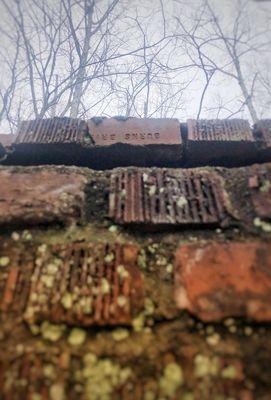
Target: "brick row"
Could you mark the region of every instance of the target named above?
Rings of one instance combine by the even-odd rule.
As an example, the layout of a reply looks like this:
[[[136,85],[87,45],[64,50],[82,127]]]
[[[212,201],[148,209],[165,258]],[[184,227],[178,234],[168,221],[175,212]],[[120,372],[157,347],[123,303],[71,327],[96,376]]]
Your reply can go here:
[[[101,170],[117,167],[131,166],[162,167],[194,167],[208,165],[224,166],[229,167],[248,165],[257,162],[271,161],[271,119],[261,120],[251,129],[248,121],[240,119],[218,120],[189,120],[184,124],[175,119],[145,119],[117,117],[109,118],[95,117],[87,121],[65,117],[61,118],[56,117],[45,119],[26,121],[22,121],[13,144],[13,153],[9,155],[1,162],[8,165],[24,165],[59,164],[85,166]]]
[[[125,226],[133,225],[154,231],[163,228],[167,229],[172,227],[181,228],[230,227],[238,224],[246,229],[245,225],[254,229],[253,222],[255,218],[268,221],[271,217],[271,164],[261,164],[244,168],[211,170],[207,168],[189,169],[147,169],[141,168],[116,169],[109,172],[98,172],[71,167],[0,167],[1,190],[0,195],[0,226],[18,227],[33,226],[43,226],[51,224],[69,225],[73,223],[79,224],[110,219],[115,223]]]

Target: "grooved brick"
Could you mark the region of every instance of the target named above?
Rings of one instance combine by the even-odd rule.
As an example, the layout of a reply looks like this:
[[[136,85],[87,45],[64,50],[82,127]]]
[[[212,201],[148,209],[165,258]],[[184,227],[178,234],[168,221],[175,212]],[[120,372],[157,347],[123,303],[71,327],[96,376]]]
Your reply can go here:
[[[4,257],[9,259],[8,264],[0,269],[0,313],[21,316],[25,308],[30,288],[30,280],[34,267],[34,254],[29,250],[26,252],[17,251],[3,248],[0,251],[0,258]]]
[[[116,171],[111,174],[111,183],[109,199],[109,217],[119,224],[140,224],[154,228],[163,225],[206,225],[211,224],[224,226],[228,224],[230,219],[231,209],[230,201],[224,188],[224,183],[222,178],[215,173],[206,171],[170,170],[131,170]]]
[[[181,246],[176,253],[174,278],[175,282],[175,298],[179,308],[187,310],[204,321],[214,321],[229,317],[247,317],[259,321],[271,321],[271,315],[270,303],[271,299],[271,242],[250,241],[245,242],[217,243],[219,242],[190,244]]]
[[[197,120],[189,119],[187,122],[187,136],[186,163],[188,166],[211,165],[215,165],[236,166],[254,162],[256,158],[256,143],[249,125],[248,121],[240,119],[222,120]]]
[[[101,325],[130,324],[134,313],[142,305],[143,297],[143,284],[137,264],[138,248],[128,244],[121,245],[117,243],[113,245],[105,244],[81,243],[71,243],[66,245],[55,246],[52,250],[41,254],[36,261],[36,267],[31,280],[31,287],[29,299],[24,318],[30,323],[45,320],[57,323],[75,324],[80,326]]]
[[[254,126],[254,134],[258,142],[259,148],[259,158],[263,161],[270,161],[271,159],[271,119],[265,119],[263,120],[259,120]]]

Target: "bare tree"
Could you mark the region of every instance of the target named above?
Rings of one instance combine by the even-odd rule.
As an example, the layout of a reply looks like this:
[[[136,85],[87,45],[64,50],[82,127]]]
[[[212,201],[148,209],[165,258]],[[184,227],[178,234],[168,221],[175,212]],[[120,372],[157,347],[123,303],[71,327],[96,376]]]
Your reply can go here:
[[[255,103],[255,87],[258,82],[258,77],[259,71],[256,69],[248,71],[248,67],[252,58],[260,55],[263,52],[269,51],[270,39],[266,28],[255,30],[250,21],[248,10],[249,6],[249,1],[245,0],[235,0],[236,7],[226,21],[223,21],[223,17],[216,12],[214,5],[210,0],[202,0],[196,11],[191,14],[188,23],[177,17],[178,27],[176,34],[186,47],[186,54],[191,63],[191,67],[198,69],[203,73],[205,80],[199,102],[198,117],[200,117],[208,88],[215,77],[219,79],[223,76],[227,77],[229,82],[235,82],[238,84],[243,103],[240,108],[246,106],[253,121],[258,119]]]

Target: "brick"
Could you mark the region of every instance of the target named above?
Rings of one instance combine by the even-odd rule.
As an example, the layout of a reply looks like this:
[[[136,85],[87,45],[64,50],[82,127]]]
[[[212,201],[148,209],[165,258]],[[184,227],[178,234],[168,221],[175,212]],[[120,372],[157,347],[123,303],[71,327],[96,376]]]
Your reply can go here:
[[[271,161],[271,119],[265,119],[257,122],[254,126],[254,136],[256,137],[258,145],[259,151],[259,159],[262,161]]]
[[[27,253],[13,249],[0,248],[0,258],[7,257],[9,261],[7,265],[0,268],[0,314],[7,314],[21,317],[25,308],[30,288],[30,280],[34,265],[34,253],[28,249]]]
[[[249,188],[251,195],[252,202],[256,215],[260,218],[268,220],[271,219],[271,170],[270,166],[266,165],[261,165],[263,166],[258,166],[250,169],[250,175],[248,179]]]
[[[40,398],[44,400],[49,400],[54,398],[63,399],[64,394],[67,390],[66,385],[67,373],[61,366],[61,355],[52,354],[52,352],[43,353],[35,352],[26,352],[23,354],[13,356],[10,362],[5,362],[2,358],[0,362],[0,395],[2,400],[9,400],[32,399]],[[63,388],[63,395],[61,397],[60,388]],[[58,390],[53,390],[52,387],[56,387]],[[55,391],[55,396],[52,395]]]
[[[179,248],[176,254],[174,278],[175,282],[175,299],[179,308],[187,310],[204,321],[214,321],[229,317],[245,317],[258,321],[271,321],[270,303],[271,299],[271,243],[263,243],[256,241],[248,242],[216,243],[207,243],[184,245]]]
[[[38,322],[45,320],[56,323],[75,324],[81,326],[127,324],[131,324],[133,314],[141,308],[143,299],[143,283],[137,264],[138,249],[134,246],[129,244],[121,245],[117,243],[115,245],[87,243],[72,243],[70,244],[57,246],[39,257],[33,274],[29,301],[26,309],[25,318],[29,323]]]
[[[109,198],[109,217],[113,219],[115,223],[122,224],[137,224],[154,229],[158,229],[162,226],[205,225],[217,225],[226,226],[230,220],[231,208],[230,201],[224,188],[224,183],[222,178],[215,173],[206,171],[176,170],[118,170],[111,174],[111,184]]]
[[[187,121],[187,146],[185,155],[186,161],[186,165],[190,166],[209,165],[234,166],[246,165],[255,161],[257,153],[256,150],[256,143],[249,125],[248,121],[239,119],[223,120],[193,120],[191,119]]]
[[[68,143],[84,143],[84,138],[87,133],[87,126],[85,122],[79,119],[75,119],[64,117],[63,118],[55,117],[53,118],[32,120],[26,121],[22,121],[19,126],[16,139],[14,144],[24,144],[28,143],[39,144],[48,144],[59,143],[63,144]]]
[[[96,149],[99,159],[101,158],[107,167],[111,167],[135,165],[142,166],[176,166],[180,165],[182,154],[182,142],[180,130],[180,125],[178,119],[130,118],[114,117],[116,118],[93,118],[88,121],[89,131],[97,148]]]
[[[88,128],[85,121],[78,119],[53,117],[53,118],[30,120],[21,122],[18,128],[17,135],[13,147],[14,151],[10,154],[4,162],[5,165],[33,165],[46,164],[85,165],[88,155],[85,147],[91,146],[91,139],[88,133]]]
[[[79,220],[83,217],[84,203],[84,186],[86,182],[86,178],[73,170],[64,172],[61,168],[56,168],[52,169],[48,168],[24,169],[9,168],[1,167],[0,172],[1,189],[0,196],[0,225],[33,225],[53,223],[68,223],[74,220]]]

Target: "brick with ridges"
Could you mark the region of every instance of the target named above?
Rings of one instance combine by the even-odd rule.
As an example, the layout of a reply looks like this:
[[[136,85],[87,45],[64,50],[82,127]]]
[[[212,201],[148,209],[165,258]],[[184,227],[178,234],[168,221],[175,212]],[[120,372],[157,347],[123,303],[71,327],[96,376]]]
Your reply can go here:
[[[197,120],[189,119],[187,122],[187,146],[185,152],[185,161],[187,166],[211,165],[232,166],[239,166],[254,163],[257,156],[257,150],[256,143],[249,125],[248,121],[240,119],[218,120]]]

